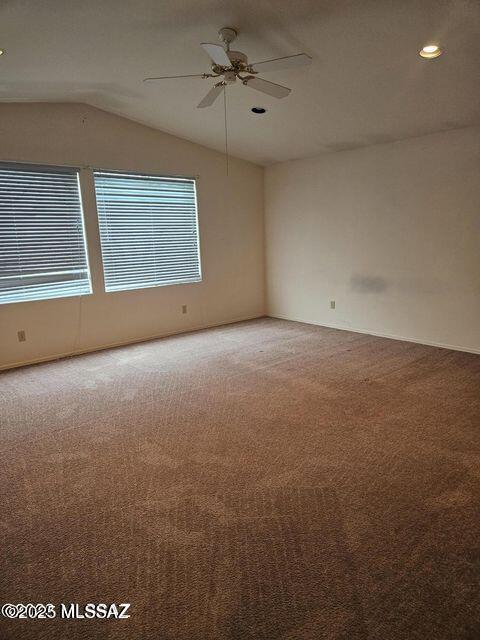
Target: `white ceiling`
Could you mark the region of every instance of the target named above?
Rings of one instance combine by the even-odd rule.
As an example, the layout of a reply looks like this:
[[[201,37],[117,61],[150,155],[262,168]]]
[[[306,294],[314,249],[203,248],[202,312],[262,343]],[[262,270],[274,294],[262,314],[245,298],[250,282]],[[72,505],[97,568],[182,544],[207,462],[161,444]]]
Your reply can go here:
[[[208,72],[209,60],[198,44],[203,41],[217,42],[217,30],[223,26],[235,26],[240,34],[233,48],[245,52],[254,61],[304,52],[314,57],[311,67],[265,73],[264,78],[292,87],[292,95],[279,101],[241,85],[228,88],[229,149],[235,155],[263,164],[416,136],[436,131],[480,123],[479,65],[480,59],[480,0],[70,0],[0,0],[0,46],[8,52],[0,58],[0,101],[62,101],[85,102],[219,150],[224,148],[223,102],[220,98],[211,109],[196,110],[196,105],[214,81],[196,79],[166,80],[156,85],[141,83],[144,76]],[[428,62],[417,55],[418,48],[429,41],[438,41],[447,49],[444,56]],[[256,105],[268,108],[266,116],[254,116],[249,109]]]

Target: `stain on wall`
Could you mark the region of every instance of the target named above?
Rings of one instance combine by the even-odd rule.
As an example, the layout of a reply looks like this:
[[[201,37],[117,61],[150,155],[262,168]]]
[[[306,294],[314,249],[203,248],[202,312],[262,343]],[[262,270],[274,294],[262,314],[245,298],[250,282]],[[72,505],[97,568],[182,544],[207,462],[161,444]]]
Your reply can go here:
[[[354,274],[351,278],[351,287],[353,291],[364,293],[380,293],[385,291],[388,285],[384,278],[377,276],[371,276],[359,274]]]

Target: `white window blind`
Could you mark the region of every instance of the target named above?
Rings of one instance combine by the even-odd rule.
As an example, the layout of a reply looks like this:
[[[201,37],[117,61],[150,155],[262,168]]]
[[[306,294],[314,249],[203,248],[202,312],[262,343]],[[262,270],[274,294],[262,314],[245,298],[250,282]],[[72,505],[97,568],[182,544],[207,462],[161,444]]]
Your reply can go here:
[[[61,297],[91,293],[89,273],[86,251],[78,173],[76,169],[62,168],[34,167],[19,165],[0,165],[0,303],[8,303]]]
[[[94,173],[106,292],[201,281],[195,183],[193,179],[162,177],[95,171]]]

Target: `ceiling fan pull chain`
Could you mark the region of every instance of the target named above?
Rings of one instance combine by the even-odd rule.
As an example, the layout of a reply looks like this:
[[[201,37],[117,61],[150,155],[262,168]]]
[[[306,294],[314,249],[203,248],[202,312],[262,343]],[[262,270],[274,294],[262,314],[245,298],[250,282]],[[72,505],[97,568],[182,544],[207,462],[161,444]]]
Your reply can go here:
[[[226,88],[225,83],[223,87],[224,91],[224,117],[225,139],[225,145],[226,167],[226,175],[229,176],[229,165],[228,144],[228,140],[227,117],[227,111]]]

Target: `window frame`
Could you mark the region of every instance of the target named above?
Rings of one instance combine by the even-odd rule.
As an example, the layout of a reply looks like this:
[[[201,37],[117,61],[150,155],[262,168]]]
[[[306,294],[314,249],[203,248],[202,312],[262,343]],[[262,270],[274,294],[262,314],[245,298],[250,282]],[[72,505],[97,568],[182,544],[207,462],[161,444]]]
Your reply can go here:
[[[80,218],[80,236],[83,243],[86,271],[86,280],[88,284],[88,291],[67,293],[62,295],[57,295],[38,298],[29,298],[17,300],[2,301],[0,292],[0,306],[3,305],[44,302],[51,300],[59,300],[65,298],[72,298],[92,295],[94,293],[89,253],[89,246],[85,220],[85,212],[83,200],[82,185],[81,175],[83,168],[76,165],[68,165],[33,163],[22,161],[0,160],[0,168],[21,171],[22,167],[26,171],[44,173],[53,173],[57,172],[74,175],[76,180]]]
[[[198,194],[197,189],[199,176],[175,175],[160,174],[151,172],[113,169],[107,169],[96,166],[94,167],[89,167],[91,171],[97,221],[101,266],[102,264],[103,292],[108,295],[113,294],[120,294],[128,292],[155,289],[161,287],[192,285],[203,283],[203,277],[201,245],[198,199]],[[109,174],[127,177],[131,176],[138,178],[189,181],[193,183],[193,187],[195,214],[195,227],[198,264],[198,279],[181,282],[168,282],[116,289],[107,290],[103,249],[102,236],[100,225],[100,218],[95,177],[95,173],[104,174]]]

